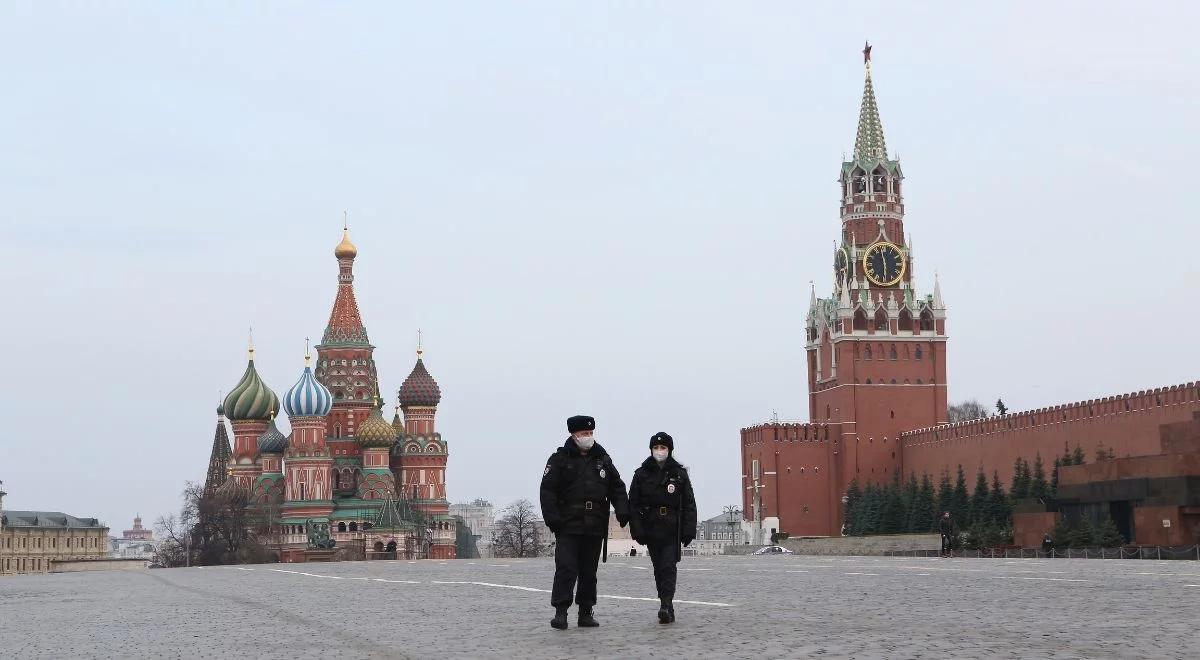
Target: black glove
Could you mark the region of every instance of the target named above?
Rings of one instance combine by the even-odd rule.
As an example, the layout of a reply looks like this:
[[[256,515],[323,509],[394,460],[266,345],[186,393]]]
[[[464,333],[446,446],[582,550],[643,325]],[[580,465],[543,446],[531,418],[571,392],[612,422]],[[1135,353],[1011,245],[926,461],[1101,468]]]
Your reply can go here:
[[[625,514],[617,514],[616,517],[620,527],[623,528],[629,523],[630,519],[629,515]]]
[[[686,537],[682,537],[682,542],[685,547],[689,545],[693,540],[693,538],[688,536],[684,536]]]

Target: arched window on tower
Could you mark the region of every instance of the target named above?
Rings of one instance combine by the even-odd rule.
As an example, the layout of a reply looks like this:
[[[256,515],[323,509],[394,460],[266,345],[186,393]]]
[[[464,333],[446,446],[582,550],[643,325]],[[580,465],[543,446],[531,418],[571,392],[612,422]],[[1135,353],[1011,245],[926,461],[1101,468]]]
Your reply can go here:
[[[913,318],[907,307],[901,310],[899,315],[898,332],[911,332],[913,329]]]
[[[872,192],[877,193],[887,192],[887,171],[883,166],[879,166],[874,171],[872,177]]]
[[[897,352],[894,344],[890,346],[889,353],[889,359],[894,361],[898,359],[897,356]]]
[[[337,525],[337,531],[340,532],[346,532],[347,530],[347,526],[345,522],[343,521],[344,522],[339,522]]]
[[[856,194],[863,194],[866,190],[866,183],[865,173],[862,169],[856,168],[852,173],[852,180],[853,192]]]
[[[935,326],[933,314],[930,309],[926,308],[921,312],[920,319],[920,328],[922,332],[931,331],[935,331]]]
[[[885,311],[881,308],[876,311],[874,319],[874,328],[877,333],[882,332],[884,333],[889,332],[889,320]]]
[[[853,322],[853,329],[856,331],[864,331],[868,330],[868,321],[864,310],[860,306],[855,312]]]
[[[872,360],[872,350],[870,344],[864,346],[863,356],[865,360]]]
[[[914,360],[923,360],[923,351],[922,347],[918,345],[915,349],[914,354]]]
[[[334,429],[334,438],[342,438],[342,428],[340,424],[335,424]]]

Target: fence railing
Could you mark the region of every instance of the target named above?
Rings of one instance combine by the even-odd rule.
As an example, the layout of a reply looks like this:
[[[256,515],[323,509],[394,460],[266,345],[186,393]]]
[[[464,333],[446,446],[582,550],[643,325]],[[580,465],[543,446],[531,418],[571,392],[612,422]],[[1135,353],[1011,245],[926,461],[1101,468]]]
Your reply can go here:
[[[1150,546],[1107,548],[1102,547],[1054,549],[1048,551],[1028,548],[1010,548],[970,550],[955,550],[953,557],[1006,559],[1021,558],[1117,559],[1182,560],[1193,560],[1200,561],[1200,544],[1191,546]],[[936,557],[940,555],[939,550],[905,550],[903,551],[887,551],[885,555],[895,557]]]

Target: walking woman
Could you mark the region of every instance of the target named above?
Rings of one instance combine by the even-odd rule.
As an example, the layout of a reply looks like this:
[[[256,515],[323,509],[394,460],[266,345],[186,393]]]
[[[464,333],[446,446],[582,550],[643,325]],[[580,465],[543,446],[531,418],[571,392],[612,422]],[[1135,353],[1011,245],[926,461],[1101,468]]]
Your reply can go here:
[[[697,511],[693,489],[686,469],[672,457],[674,445],[672,436],[660,431],[650,438],[651,454],[635,472],[630,483],[629,502],[631,534],[634,540],[647,546],[654,569],[654,577],[661,606],[658,612],[659,623],[666,624],[676,621],[673,603],[677,574],[676,565],[681,559],[681,544],[686,547],[695,539],[697,524]]]

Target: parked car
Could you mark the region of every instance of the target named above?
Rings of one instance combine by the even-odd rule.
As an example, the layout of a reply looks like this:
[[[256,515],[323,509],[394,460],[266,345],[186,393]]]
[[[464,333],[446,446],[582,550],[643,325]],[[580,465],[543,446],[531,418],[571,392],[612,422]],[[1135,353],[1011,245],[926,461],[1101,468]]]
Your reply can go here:
[[[759,549],[753,552],[754,555],[767,555],[782,554],[787,555],[794,554],[794,552],[786,548],[776,545],[770,545]]]

